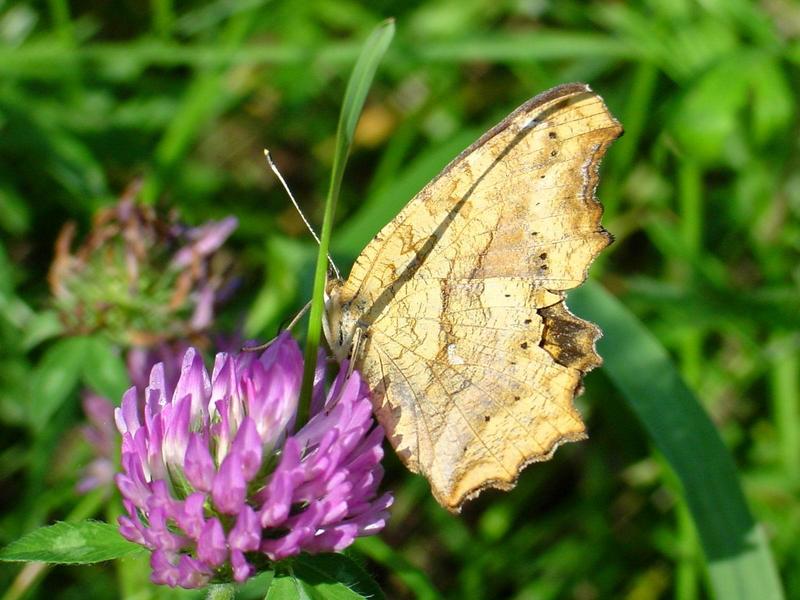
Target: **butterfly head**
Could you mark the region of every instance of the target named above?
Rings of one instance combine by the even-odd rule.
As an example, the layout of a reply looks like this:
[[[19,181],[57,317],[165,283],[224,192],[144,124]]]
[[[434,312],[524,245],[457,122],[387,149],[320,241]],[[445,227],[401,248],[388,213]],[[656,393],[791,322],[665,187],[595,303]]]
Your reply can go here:
[[[343,297],[344,282],[340,280],[330,280],[327,286],[325,297],[326,310],[323,325],[324,334],[335,357],[340,362],[349,358],[353,340],[358,320],[351,310],[352,303]]]

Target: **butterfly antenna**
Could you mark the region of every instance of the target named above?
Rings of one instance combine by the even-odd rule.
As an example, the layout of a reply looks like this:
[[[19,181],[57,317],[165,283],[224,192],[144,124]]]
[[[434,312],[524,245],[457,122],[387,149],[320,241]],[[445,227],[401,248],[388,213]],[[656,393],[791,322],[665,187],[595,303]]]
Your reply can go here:
[[[321,244],[320,239],[314,230],[302,211],[283,177],[278,169],[271,156],[270,151],[264,148],[264,153],[269,166],[280,182],[298,213],[309,231],[318,244]],[[342,279],[339,271],[329,253],[327,257],[332,269],[338,281]]]

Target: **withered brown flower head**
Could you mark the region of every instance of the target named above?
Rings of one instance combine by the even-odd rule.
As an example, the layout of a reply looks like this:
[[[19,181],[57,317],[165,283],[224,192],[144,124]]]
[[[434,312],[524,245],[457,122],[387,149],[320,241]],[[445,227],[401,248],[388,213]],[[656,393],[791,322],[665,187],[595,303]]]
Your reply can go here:
[[[73,251],[77,227],[71,222],[64,226],[56,241],[55,256],[48,277],[55,304],[65,328],[72,334],[104,333],[121,346],[150,346],[174,339],[187,339],[202,332],[210,326],[213,320],[215,302],[230,284],[231,260],[218,250],[238,224],[233,216],[197,227],[188,227],[178,222],[175,213],[163,218],[150,206],[135,202],[139,187],[138,183],[130,186],[116,204],[97,212],[87,239]]]

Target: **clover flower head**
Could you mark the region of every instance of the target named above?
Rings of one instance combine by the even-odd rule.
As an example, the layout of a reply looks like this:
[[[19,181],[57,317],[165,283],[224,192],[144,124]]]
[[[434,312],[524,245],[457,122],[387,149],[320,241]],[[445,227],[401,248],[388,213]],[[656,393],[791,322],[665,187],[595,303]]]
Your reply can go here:
[[[141,412],[135,388],[128,390],[114,416],[122,437],[122,471],[116,478],[127,514],[118,519],[123,536],[151,549],[152,580],[156,583],[193,588],[215,581],[244,581],[264,565],[304,552],[340,551],[360,536],[374,534],[383,528],[392,499],[387,493],[379,497],[383,430],[373,422],[368,388],[356,372],[347,377],[343,368],[326,395],[324,387],[324,367],[317,368],[310,419],[295,431],[295,422],[303,364],[297,343],[284,332],[258,357],[253,353],[217,354],[212,373],[208,374],[198,353],[191,349],[185,353],[179,379],[174,386],[169,385],[161,364],[152,369]]]
[[[237,220],[232,216],[196,227],[189,227],[180,223],[173,214],[163,218],[152,207],[135,201],[139,185],[131,185],[117,203],[98,212],[87,237],[76,249],[72,248],[76,232],[75,223],[69,223],[63,228],[56,243],[56,253],[48,276],[55,306],[67,332],[81,334],[101,332],[123,347],[148,346],[190,337],[206,330],[213,323],[214,305],[228,293],[232,280],[229,276],[231,262],[220,251],[221,246],[237,226]]]

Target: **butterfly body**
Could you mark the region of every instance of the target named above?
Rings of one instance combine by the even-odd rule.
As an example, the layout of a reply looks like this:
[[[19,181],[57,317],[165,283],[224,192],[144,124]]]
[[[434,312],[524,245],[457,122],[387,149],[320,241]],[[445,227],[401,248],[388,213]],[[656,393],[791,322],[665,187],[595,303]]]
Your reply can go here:
[[[464,501],[488,487],[511,488],[524,465],[549,458],[560,444],[585,437],[585,427],[573,404],[583,373],[601,363],[593,348],[600,330],[570,314],[564,304],[564,291],[582,283],[592,259],[610,242],[610,235],[599,225],[602,208],[594,197],[600,157],[622,130],[598,96],[582,83],[556,87],[528,101],[456,158],[407,205],[364,249],[345,282],[333,282],[329,288],[327,338],[338,358],[348,357],[355,337],[358,341],[353,361],[373,390],[375,413],[405,465],[429,478],[434,496],[444,507],[457,512]]]

